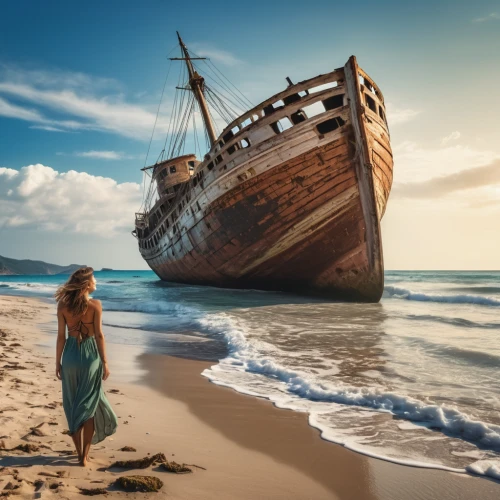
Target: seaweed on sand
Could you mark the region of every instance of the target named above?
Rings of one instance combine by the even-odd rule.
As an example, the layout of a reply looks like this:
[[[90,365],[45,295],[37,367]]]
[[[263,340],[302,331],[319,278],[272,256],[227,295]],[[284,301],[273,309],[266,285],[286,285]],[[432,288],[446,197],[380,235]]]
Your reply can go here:
[[[157,453],[157,454],[139,459],[131,460],[123,460],[114,462],[109,468],[113,468],[136,469],[145,469],[154,464],[159,463],[166,462],[166,456],[162,453]]]
[[[22,451],[26,453],[30,453],[39,451],[39,446],[32,444],[26,443],[28,444],[21,444],[11,449],[5,451],[11,451],[18,450]]]
[[[104,488],[79,488],[81,494],[83,495],[90,496],[103,495],[107,495],[108,491]]]
[[[193,471],[183,463],[182,465],[174,461],[170,461],[166,460],[167,461],[160,463],[160,467],[168,472],[179,474],[191,473]]]
[[[152,476],[121,476],[116,480],[115,485],[118,487],[130,492],[156,492],[163,487],[163,482],[159,478]]]

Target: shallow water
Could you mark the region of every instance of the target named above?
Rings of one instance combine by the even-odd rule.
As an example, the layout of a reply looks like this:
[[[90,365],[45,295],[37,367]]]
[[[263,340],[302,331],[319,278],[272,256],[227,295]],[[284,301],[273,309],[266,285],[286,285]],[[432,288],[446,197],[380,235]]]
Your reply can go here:
[[[380,304],[343,304],[282,293],[220,289],[163,283],[150,271],[95,272],[99,289],[92,295],[103,301],[108,341],[112,343],[139,344],[152,351],[214,361],[214,366],[202,374],[216,383],[232,387],[241,392],[268,398],[278,406],[308,412],[310,423],[321,430],[324,438],[361,452],[397,462],[470,471],[500,478],[500,272],[387,272],[384,296]],[[1,276],[0,293],[49,297],[67,276]]]

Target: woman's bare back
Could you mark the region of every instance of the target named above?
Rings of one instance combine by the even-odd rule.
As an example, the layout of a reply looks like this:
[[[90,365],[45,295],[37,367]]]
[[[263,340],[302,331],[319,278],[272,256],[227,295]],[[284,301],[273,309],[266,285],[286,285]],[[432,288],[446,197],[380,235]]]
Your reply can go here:
[[[90,299],[86,312],[80,316],[74,316],[65,306],[62,310],[63,315],[66,321],[68,329],[68,335],[73,336],[78,336],[78,329],[80,325],[80,321],[84,325],[84,329],[88,329],[88,333],[86,336],[95,336],[95,326],[94,322],[97,306],[96,299]]]

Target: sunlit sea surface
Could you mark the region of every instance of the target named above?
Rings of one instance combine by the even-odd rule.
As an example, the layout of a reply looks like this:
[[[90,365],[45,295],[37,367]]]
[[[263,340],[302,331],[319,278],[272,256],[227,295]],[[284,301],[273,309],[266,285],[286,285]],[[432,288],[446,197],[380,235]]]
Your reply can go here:
[[[215,383],[231,387],[240,392],[267,398],[280,407],[307,412],[311,425],[320,429],[324,438],[365,454],[396,462],[472,472],[500,479],[500,272],[395,272],[386,272],[385,291],[380,304],[345,304],[281,293],[233,290],[162,283],[152,271],[104,271],[95,273],[99,286],[93,297],[103,300],[107,342],[134,344],[159,352],[214,361],[213,366],[202,374]],[[0,276],[0,294],[24,295],[50,297],[67,276]]]

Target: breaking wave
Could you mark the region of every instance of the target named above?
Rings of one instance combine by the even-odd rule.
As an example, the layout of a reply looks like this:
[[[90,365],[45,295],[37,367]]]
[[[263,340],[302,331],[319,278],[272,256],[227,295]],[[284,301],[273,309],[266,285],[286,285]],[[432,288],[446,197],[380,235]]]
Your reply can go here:
[[[384,294],[386,297],[418,301],[443,303],[460,304],[469,304],[500,307],[500,300],[494,298],[477,295],[466,294],[450,295],[431,294],[419,292],[414,292],[410,290],[398,287],[390,286],[386,286],[384,289]]]
[[[188,317],[192,318],[200,315],[200,310],[195,308],[183,305],[177,302],[161,301],[139,301],[137,300],[132,302],[118,301],[107,301],[103,299],[105,309],[109,311],[118,311],[137,312],[151,314],[164,314],[177,317]]]
[[[500,323],[493,322],[489,322],[483,323],[473,321],[462,318],[456,318],[443,316],[431,315],[423,315],[409,314],[405,316],[405,319],[420,321],[429,321],[443,323],[464,328],[473,328],[496,329],[500,329]]]

